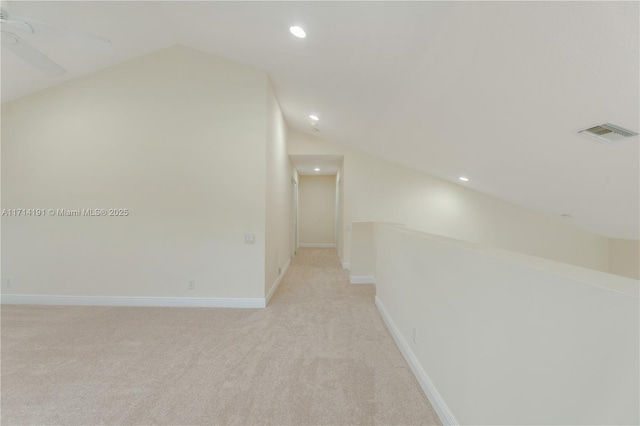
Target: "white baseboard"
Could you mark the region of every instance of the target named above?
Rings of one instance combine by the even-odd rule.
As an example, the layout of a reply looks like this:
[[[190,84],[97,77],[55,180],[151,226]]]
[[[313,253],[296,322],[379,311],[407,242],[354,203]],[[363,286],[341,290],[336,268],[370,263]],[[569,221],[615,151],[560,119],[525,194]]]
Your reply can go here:
[[[300,242],[299,247],[306,248],[335,248],[336,246],[335,244],[323,243],[301,243]]]
[[[276,279],[268,293],[266,297],[266,304],[268,305],[273,295],[280,284],[290,265],[291,259],[291,257],[286,263],[282,270],[280,274]]]
[[[401,334],[386,310],[377,295],[375,296],[375,303],[402,354],[416,377],[427,397],[443,425],[448,425],[457,426],[458,423],[454,416],[428,376],[420,364],[417,358],[406,341]]]
[[[343,262],[342,265],[343,269],[350,270],[350,262]]]
[[[375,277],[371,276],[357,276],[351,275],[350,278],[350,283],[353,284],[375,284]]]
[[[264,298],[208,298],[186,297],[130,297],[108,296],[74,296],[40,295],[2,294],[0,303],[10,305],[59,305],[82,306],[112,306],[145,307],[201,307],[224,308],[264,308],[266,304]]]

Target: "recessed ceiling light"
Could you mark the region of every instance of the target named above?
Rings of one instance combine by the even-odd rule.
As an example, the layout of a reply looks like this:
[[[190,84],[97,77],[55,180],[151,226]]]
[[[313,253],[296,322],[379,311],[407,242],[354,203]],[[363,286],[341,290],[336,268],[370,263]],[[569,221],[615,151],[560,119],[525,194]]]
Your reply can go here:
[[[321,170],[319,169],[321,168],[314,168],[314,172],[315,170],[316,172]]]
[[[467,182],[468,181],[470,180],[467,177],[461,176],[460,175],[459,180]]]
[[[293,26],[291,27],[290,28],[290,32],[295,36],[299,38],[304,38],[306,37],[306,33],[305,32],[301,27],[297,26]]]
[[[309,115],[309,118],[314,121],[319,121],[319,117],[318,117],[315,115]]]

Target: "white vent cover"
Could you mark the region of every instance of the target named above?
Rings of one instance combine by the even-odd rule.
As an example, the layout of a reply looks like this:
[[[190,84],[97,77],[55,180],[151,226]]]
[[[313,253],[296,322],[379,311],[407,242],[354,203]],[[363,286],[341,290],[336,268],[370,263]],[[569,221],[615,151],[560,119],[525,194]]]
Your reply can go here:
[[[578,131],[578,133],[595,140],[605,143],[611,143],[626,138],[635,136],[639,133],[608,123],[604,123],[599,125],[594,126]]]

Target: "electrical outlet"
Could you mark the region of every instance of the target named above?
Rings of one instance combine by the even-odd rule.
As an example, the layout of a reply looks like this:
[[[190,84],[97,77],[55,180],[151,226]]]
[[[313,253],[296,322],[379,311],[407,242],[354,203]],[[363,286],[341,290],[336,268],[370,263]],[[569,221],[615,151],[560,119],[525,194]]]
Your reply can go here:
[[[255,244],[255,234],[245,234],[245,244]]]
[[[188,288],[189,290],[193,290],[195,287],[195,282],[194,280],[190,280],[188,283]]]
[[[416,333],[416,329],[414,326],[412,329],[412,339],[414,344],[417,344]]]
[[[7,278],[6,281],[6,287],[10,287],[9,288],[13,287],[13,285],[11,279],[12,278]]]

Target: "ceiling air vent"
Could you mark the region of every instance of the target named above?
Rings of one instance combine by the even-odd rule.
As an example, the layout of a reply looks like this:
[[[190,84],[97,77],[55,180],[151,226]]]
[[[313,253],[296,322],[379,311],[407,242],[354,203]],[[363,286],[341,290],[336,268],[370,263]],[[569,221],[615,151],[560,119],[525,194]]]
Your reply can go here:
[[[635,136],[639,133],[608,123],[598,125],[594,126],[578,131],[580,134],[603,143],[611,143],[626,138]]]

